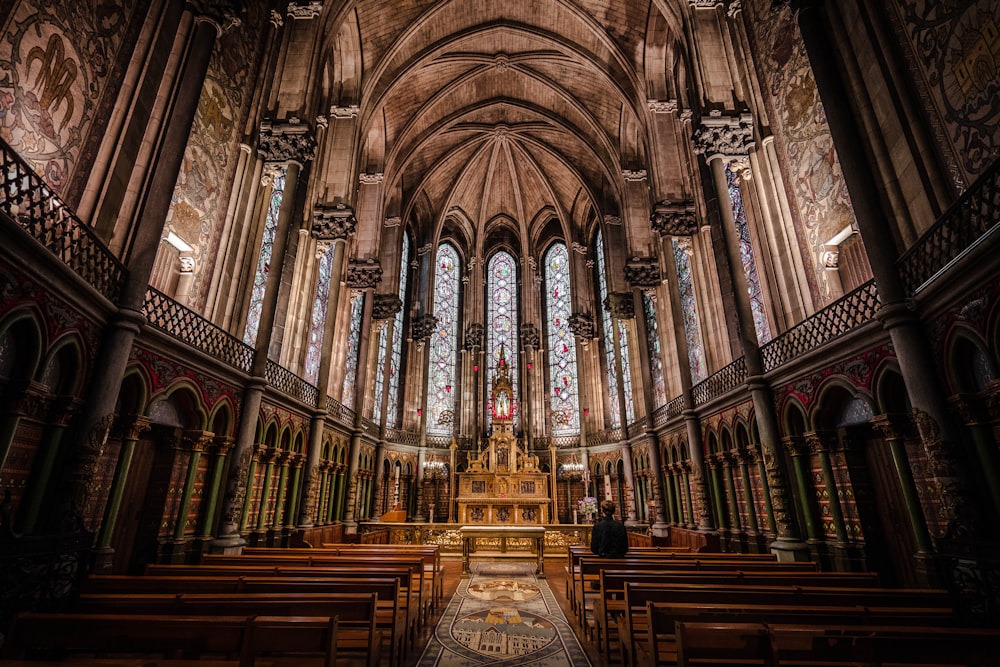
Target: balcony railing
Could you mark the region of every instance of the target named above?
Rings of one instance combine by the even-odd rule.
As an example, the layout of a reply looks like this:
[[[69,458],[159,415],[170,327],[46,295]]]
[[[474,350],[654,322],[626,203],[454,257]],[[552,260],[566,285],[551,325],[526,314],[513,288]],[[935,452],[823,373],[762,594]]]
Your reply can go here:
[[[694,405],[702,405],[735,389],[746,382],[747,372],[744,357],[740,358],[721,369],[701,382],[691,387]]]
[[[870,321],[875,317],[878,307],[878,295],[874,280],[871,280],[811,316],[762,347],[761,352],[764,370],[766,372],[773,370],[810,351],[816,349]]]
[[[124,267],[92,230],[77,217],[44,183],[25,161],[4,142],[0,139],[0,157],[2,161],[3,183],[0,193],[0,209],[67,266],[112,302],[116,301],[125,275]]]
[[[982,238],[1000,222],[1000,159],[995,161],[947,212],[899,259],[898,268],[905,288],[912,294],[931,279],[962,253]]]
[[[353,425],[356,415],[355,411],[345,406],[334,398],[327,396],[327,411],[328,415],[340,423],[346,425]]]
[[[143,313],[149,324],[247,374],[251,371],[253,352],[252,348],[201,316],[153,288],[148,288],[143,306]]]
[[[274,362],[268,361],[264,377],[271,386],[288,396],[296,399],[309,406],[315,406],[318,395],[318,389],[290,371]]]

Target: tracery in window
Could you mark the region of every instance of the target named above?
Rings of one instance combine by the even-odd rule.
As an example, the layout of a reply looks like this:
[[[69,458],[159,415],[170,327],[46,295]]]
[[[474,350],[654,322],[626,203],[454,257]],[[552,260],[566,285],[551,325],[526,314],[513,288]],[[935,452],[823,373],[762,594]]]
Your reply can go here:
[[[662,357],[662,352],[658,328],[655,293],[649,289],[642,293],[643,314],[645,319],[650,368],[654,406],[666,405],[667,399]]]
[[[351,303],[350,320],[345,361],[345,371],[341,401],[344,406],[355,409],[355,386],[357,378],[358,362],[360,347],[361,323],[365,297],[363,291],[353,295],[350,302]]]
[[[610,427],[616,428],[621,426],[621,419],[619,397],[618,370],[615,357],[613,321],[610,311],[605,305],[608,295],[602,230],[598,229],[595,242],[597,259],[598,279],[604,340],[603,346],[607,370],[609,404],[610,408]]]
[[[674,238],[672,244],[678,277],[678,290],[680,294],[681,307],[692,382],[697,383],[708,377],[707,366],[694,289],[689,250],[691,241]]]
[[[763,344],[771,340],[771,334],[766,315],[765,306],[751,240],[750,231],[739,185],[739,175],[732,171],[727,164],[725,169],[732,208],[738,234],[741,259],[748,285],[748,289],[755,328],[759,344]]]
[[[500,356],[501,345],[503,347],[507,362],[513,370],[511,376],[514,396],[518,396],[518,322],[517,267],[513,256],[506,251],[499,251],[490,258],[487,267],[487,320],[488,324],[487,343],[489,369],[487,378],[488,386],[492,386],[492,382]],[[514,421],[518,422],[518,416],[515,412]]]
[[[386,412],[386,423],[391,426],[400,427],[400,415],[398,407],[400,400],[400,375],[402,351],[404,314],[406,299],[409,265],[410,242],[408,237],[404,232],[401,252],[399,290],[398,294],[400,301],[404,305],[396,312],[394,320],[391,353],[389,357],[389,368],[387,382],[388,394]]]
[[[461,262],[456,249],[448,243],[443,243],[438,246],[436,258],[433,313],[439,320],[429,343],[429,368],[427,392],[427,414],[426,431],[430,434],[452,434],[455,415],[455,381],[459,303],[459,294],[461,283]]]
[[[566,245],[560,242],[552,245],[546,253],[544,259],[545,296],[549,381],[549,403],[552,435],[578,434],[580,429],[578,373],[575,340],[569,325],[572,309],[569,258]]]
[[[326,243],[320,246],[321,253],[319,258],[316,288],[314,296],[310,325],[305,363],[304,379],[313,385],[317,384],[325,329],[325,321],[328,305],[334,244]]]
[[[244,342],[251,346],[255,345],[258,333],[263,305],[267,276],[269,272],[274,241],[276,235],[278,219],[283,197],[283,191],[285,183],[285,170],[283,166],[274,177],[269,205],[265,221],[257,267],[252,287],[244,336]]]

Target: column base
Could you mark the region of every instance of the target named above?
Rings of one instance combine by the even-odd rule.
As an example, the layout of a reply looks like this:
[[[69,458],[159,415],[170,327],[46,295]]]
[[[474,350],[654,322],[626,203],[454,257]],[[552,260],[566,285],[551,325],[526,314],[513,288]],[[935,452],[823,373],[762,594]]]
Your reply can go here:
[[[779,562],[801,562],[811,560],[811,553],[809,547],[805,542],[792,538],[783,538],[779,537],[769,545],[770,552],[776,555]]]
[[[243,548],[247,543],[245,539],[238,533],[223,535],[210,542],[208,552],[214,554],[237,555],[241,553]]]
[[[109,546],[107,547],[98,547],[93,552],[93,560],[92,571],[96,574],[111,574],[113,567],[115,550]]]
[[[343,522],[344,530],[344,535],[356,535],[358,532],[358,523],[353,520],[346,520]]]
[[[656,521],[651,527],[652,534],[656,537],[667,537],[669,534],[669,524],[662,521]]]

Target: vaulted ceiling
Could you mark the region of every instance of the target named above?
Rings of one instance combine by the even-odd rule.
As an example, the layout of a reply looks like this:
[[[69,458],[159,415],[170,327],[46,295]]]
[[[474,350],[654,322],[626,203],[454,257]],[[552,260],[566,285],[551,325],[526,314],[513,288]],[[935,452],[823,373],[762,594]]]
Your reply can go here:
[[[386,206],[428,233],[426,238],[436,239],[449,221],[472,236],[470,244],[482,246],[498,229],[515,230],[523,243],[554,232],[574,241],[582,236],[582,226],[601,214],[617,214],[623,202],[623,169],[648,169],[647,100],[661,98],[669,84],[672,25],[679,21],[671,3],[621,0],[358,0],[341,15],[340,40],[346,25],[360,46],[359,118],[363,139],[362,163],[385,174]]]

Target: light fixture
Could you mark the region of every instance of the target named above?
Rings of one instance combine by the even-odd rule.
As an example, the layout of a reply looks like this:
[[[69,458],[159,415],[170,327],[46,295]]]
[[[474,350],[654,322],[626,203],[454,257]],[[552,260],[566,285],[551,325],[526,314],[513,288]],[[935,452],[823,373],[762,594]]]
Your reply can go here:
[[[532,366],[531,362],[527,362],[526,364],[526,368],[529,370],[531,370]]]
[[[474,365],[473,367],[473,371],[476,372],[478,372],[479,368],[478,365]]]
[[[584,416],[589,415],[589,408],[584,408],[583,410]]]
[[[417,414],[418,416],[422,416],[423,411],[422,408],[417,408]]]

